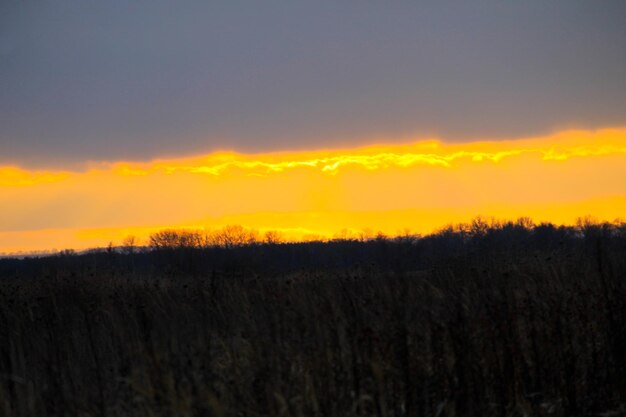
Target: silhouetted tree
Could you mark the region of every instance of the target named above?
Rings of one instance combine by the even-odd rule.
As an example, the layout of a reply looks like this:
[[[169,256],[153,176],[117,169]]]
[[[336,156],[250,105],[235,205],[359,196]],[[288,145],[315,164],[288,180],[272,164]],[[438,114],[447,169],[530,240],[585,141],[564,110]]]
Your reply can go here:
[[[253,230],[247,229],[240,225],[228,225],[223,227],[220,231],[216,233],[215,238],[216,242],[220,245],[229,248],[252,244],[259,242],[258,232]]]
[[[201,247],[203,242],[202,234],[197,231],[167,229],[152,234],[149,239],[150,246],[155,249],[193,248]]]

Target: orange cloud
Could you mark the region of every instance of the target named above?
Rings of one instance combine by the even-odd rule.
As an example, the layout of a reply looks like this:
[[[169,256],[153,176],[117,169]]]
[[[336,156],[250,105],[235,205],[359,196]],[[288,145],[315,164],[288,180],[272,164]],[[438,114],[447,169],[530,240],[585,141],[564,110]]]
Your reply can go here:
[[[369,170],[374,170],[395,167],[405,168],[423,165],[450,167],[467,160],[478,162],[485,161],[498,162],[505,159],[521,155],[537,155],[543,160],[556,160],[563,161],[575,157],[597,156],[621,154],[626,154],[626,147],[623,130],[609,129],[597,132],[569,131],[546,137],[523,140],[456,144],[446,144],[433,140],[407,145],[385,146],[373,146],[351,149],[247,155],[230,152],[222,152],[200,157],[159,160],[149,163],[119,163],[113,165],[113,171],[120,175],[135,176],[142,176],[158,172],[169,174],[185,172],[218,176],[236,172],[251,175],[266,175],[304,168],[334,174],[347,167],[359,167]]]
[[[393,233],[406,227],[422,232],[428,232],[449,222],[464,221],[478,214],[509,218],[528,214],[537,220],[572,222],[576,216],[590,214],[609,220],[626,214],[626,128],[594,131],[568,131],[549,136],[520,140],[450,144],[432,140],[402,145],[380,145],[360,148],[255,154],[224,152],[185,158],[155,160],[150,162],[116,162],[94,165],[84,172],[36,172],[14,167],[0,167],[0,251],[29,250],[63,247],[81,248],[121,240],[126,233],[144,236],[160,227],[181,226],[214,228],[231,222],[263,230],[278,229],[295,240],[310,235],[331,236],[342,229],[370,229]]]
[[[43,183],[48,183],[60,181],[68,177],[69,173],[61,172],[29,171],[15,167],[0,167],[0,187],[17,187],[30,186]]]

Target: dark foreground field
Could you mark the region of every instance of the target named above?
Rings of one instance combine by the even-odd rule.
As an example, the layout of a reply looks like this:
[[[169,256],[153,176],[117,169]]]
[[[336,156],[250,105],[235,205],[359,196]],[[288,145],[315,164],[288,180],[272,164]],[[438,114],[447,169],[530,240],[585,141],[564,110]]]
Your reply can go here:
[[[621,225],[589,225],[579,228],[510,226],[449,230],[430,237],[300,244],[257,244],[240,247],[168,248],[157,250],[57,255],[48,258],[0,261],[0,416],[430,416],[626,416],[626,229]]]

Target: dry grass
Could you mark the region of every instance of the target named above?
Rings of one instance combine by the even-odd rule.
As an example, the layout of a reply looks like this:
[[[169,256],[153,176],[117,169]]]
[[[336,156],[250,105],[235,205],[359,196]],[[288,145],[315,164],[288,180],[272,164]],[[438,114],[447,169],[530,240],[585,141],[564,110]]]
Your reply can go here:
[[[609,239],[597,245],[572,245],[547,253],[513,252],[497,255],[480,252],[442,260],[432,267],[421,271],[357,266],[339,270],[309,270],[277,274],[209,272],[189,276],[101,269],[95,272],[75,267],[71,258],[61,266],[36,269],[41,276],[2,279],[0,287],[0,415],[7,416],[403,416],[542,416],[625,415],[626,257],[622,247]]]

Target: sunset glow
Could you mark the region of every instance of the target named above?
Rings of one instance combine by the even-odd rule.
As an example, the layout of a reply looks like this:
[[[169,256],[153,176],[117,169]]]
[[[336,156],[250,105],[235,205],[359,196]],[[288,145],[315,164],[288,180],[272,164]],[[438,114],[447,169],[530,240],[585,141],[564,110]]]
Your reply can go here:
[[[361,148],[254,154],[224,152],[184,158],[136,162],[91,163],[82,171],[36,171],[15,167],[0,167],[0,204],[3,208],[0,224],[0,253],[103,246],[111,242],[119,244],[124,237],[135,234],[143,242],[149,234],[164,227],[184,227],[211,230],[229,224],[238,224],[261,231],[277,230],[288,240],[324,238],[348,234],[354,236],[381,232],[391,235],[407,231],[426,233],[450,223],[466,221],[478,215],[503,219],[530,216],[536,221],[573,223],[578,216],[591,215],[602,220],[613,220],[626,214],[626,129],[594,131],[566,131],[550,136],[529,139],[451,144],[435,140],[420,141],[411,144],[370,146]]]

